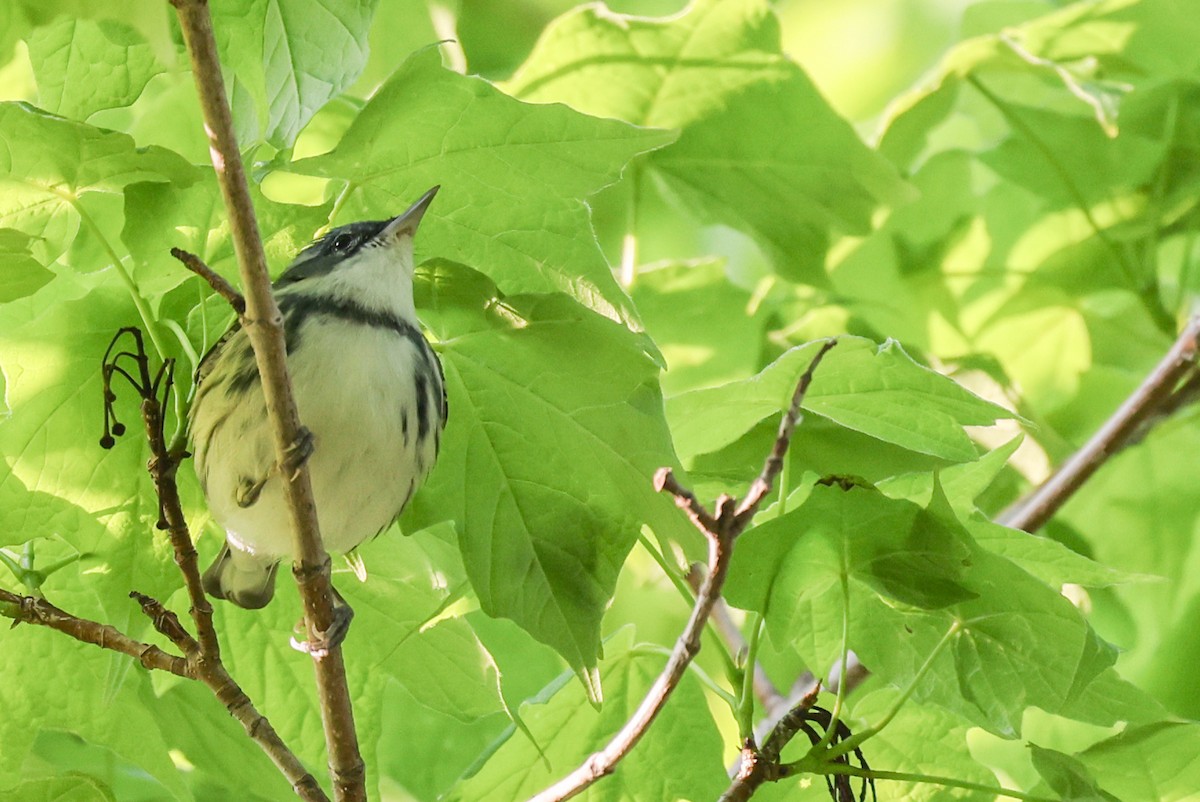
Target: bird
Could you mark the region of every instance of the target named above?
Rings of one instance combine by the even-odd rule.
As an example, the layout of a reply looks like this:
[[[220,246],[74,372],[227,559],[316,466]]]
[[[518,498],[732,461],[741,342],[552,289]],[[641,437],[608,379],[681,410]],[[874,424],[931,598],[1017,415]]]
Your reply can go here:
[[[445,376],[438,356],[420,330],[413,298],[414,236],[439,187],[434,186],[399,216],[336,227],[301,251],[272,286],[282,316],[289,372],[298,413],[308,434],[298,459],[307,459],[322,540],[327,551],[346,554],[393,524],[434,466],[448,416]],[[199,362],[189,424],[195,470],[213,517],[226,533],[225,545],[201,579],[207,594],[246,609],[260,609],[272,600],[279,561],[293,554],[291,527],[281,479],[288,466],[279,467],[255,358],[245,329],[236,322]],[[335,607],[349,609],[335,590]]]

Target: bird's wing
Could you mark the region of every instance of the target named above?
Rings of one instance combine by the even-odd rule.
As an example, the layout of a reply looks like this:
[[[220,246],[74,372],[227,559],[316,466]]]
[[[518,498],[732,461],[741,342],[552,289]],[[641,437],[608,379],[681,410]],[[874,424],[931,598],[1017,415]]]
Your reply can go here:
[[[194,380],[199,387],[211,372],[224,348],[228,343],[241,329],[240,321],[235,321],[231,327],[214,343],[201,359],[195,373]]]

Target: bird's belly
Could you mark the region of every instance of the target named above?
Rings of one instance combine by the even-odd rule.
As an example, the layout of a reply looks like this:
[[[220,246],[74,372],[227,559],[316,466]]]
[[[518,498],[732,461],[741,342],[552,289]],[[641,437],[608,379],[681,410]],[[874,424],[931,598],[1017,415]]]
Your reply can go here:
[[[305,327],[300,345],[288,360],[301,421],[314,434],[314,450],[308,462],[322,538],[328,551],[345,553],[390,525],[432,466],[436,453],[432,434],[418,438],[416,374],[425,364],[415,344],[391,330],[314,321]],[[236,503],[213,504],[215,518],[225,527],[231,540],[251,552],[280,557],[293,553],[290,521],[279,476],[272,474],[254,503],[243,508]],[[249,435],[262,441],[258,450],[270,455],[267,468],[275,462],[266,420]],[[214,463],[209,473],[215,475],[222,469]],[[234,477],[241,471],[229,466]]]

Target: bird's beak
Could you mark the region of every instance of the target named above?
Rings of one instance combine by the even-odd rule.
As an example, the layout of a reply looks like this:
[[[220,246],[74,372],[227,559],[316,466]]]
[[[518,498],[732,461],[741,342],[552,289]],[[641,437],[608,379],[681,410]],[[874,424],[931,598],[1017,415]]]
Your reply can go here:
[[[376,238],[381,242],[387,244],[394,242],[404,235],[414,236],[427,209],[440,189],[440,185],[433,187],[427,191],[405,212],[389,221]]]

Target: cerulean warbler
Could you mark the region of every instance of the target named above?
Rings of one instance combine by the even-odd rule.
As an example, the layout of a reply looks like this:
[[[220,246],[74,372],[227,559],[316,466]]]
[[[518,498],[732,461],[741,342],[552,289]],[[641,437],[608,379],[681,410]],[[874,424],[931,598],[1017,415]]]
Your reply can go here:
[[[401,215],[386,221],[362,222],[335,228],[301,252],[275,283],[275,296],[284,320],[288,367],[301,420],[312,434],[312,452],[308,463],[324,546],[331,552],[347,553],[393,523],[434,465],[447,415],[444,377],[438,358],[420,331],[413,300],[413,237],[439,187],[433,187]],[[259,608],[271,601],[278,562],[292,554],[292,533],[258,372],[248,336],[236,323],[201,360],[190,424],[197,474],[215,520],[227,531],[226,545],[203,577],[207,593],[246,608]]]

